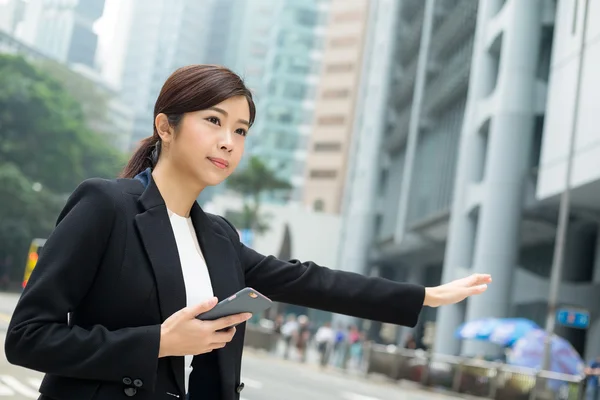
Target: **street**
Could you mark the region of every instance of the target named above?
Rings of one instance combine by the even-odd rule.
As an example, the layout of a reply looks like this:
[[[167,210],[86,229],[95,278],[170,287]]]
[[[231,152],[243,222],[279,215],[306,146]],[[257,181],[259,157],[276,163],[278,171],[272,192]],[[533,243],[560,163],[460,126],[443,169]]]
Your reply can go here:
[[[451,399],[456,397],[447,396],[372,380],[335,371],[324,371],[315,365],[306,365],[280,359],[272,355],[247,349],[244,354],[242,373],[242,381],[246,384],[242,396],[242,400],[280,400],[285,397],[290,400],[409,400]],[[0,341],[2,352],[0,359],[0,398],[14,400],[36,399],[38,395],[37,390],[41,382],[42,374],[11,365],[6,360],[3,349],[6,328],[12,309],[16,303],[17,295],[9,295],[2,293],[0,297]]]

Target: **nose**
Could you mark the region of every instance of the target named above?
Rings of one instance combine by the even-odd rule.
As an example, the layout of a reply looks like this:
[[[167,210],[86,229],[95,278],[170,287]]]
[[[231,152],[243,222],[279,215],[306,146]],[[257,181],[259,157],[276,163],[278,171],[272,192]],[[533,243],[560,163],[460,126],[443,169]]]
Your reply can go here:
[[[234,142],[234,136],[235,134],[228,129],[222,129],[222,134],[220,135],[219,142],[219,148],[228,152],[230,152],[233,150]]]

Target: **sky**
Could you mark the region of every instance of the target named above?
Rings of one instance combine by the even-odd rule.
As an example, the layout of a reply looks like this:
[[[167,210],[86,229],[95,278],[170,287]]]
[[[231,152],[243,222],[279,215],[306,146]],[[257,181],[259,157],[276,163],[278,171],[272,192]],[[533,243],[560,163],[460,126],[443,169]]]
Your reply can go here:
[[[102,17],[95,22],[94,27],[94,31],[99,36],[98,41],[97,60],[102,66],[102,74],[111,84],[118,85],[118,75],[119,65],[107,65],[111,63],[109,55],[111,49],[115,48],[115,30],[120,12],[124,3],[132,0],[105,0],[105,7]]]
[[[105,0],[105,6],[103,14],[101,18],[97,20],[94,26],[94,30],[99,36],[100,45],[102,46],[102,42],[106,43],[112,41],[112,33],[116,24],[120,3],[121,0]],[[7,0],[0,0],[0,4],[1,2]],[[131,0],[124,0],[129,1]]]

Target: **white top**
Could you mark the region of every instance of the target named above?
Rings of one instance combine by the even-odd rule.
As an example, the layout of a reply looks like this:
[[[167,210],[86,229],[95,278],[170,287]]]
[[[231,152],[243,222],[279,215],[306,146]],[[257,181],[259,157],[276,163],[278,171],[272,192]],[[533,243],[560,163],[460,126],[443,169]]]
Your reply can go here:
[[[186,304],[189,306],[198,304],[212,297],[213,291],[207,265],[201,250],[199,244],[191,219],[180,216],[168,210],[169,215],[178,250],[186,291]],[[188,392],[189,382],[189,377],[192,370],[191,364],[193,355],[185,356],[185,391]]]

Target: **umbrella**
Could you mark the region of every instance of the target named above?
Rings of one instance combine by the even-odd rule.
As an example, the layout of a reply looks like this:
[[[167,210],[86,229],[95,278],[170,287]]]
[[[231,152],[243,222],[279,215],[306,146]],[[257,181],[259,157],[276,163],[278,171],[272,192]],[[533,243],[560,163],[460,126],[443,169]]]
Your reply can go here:
[[[508,363],[513,365],[538,369],[541,369],[544,357],[545,340],[547,333],[539,328],[530,332],[520,339],[516,341],[507,358]],[[579,375],[583,372],[585,365],[581,357],[568,341],[554,334],[551,341],[551,361],[550,370],[554,372],[573,375]]]
[[[488,341],[503,346],[510,346],[516,341],[532,330],[539,329],[539,326],[530,320],[522,318],[487,318],[468,322],[460,326],[455,333],[456,337],[462,339],[470,339]]]

